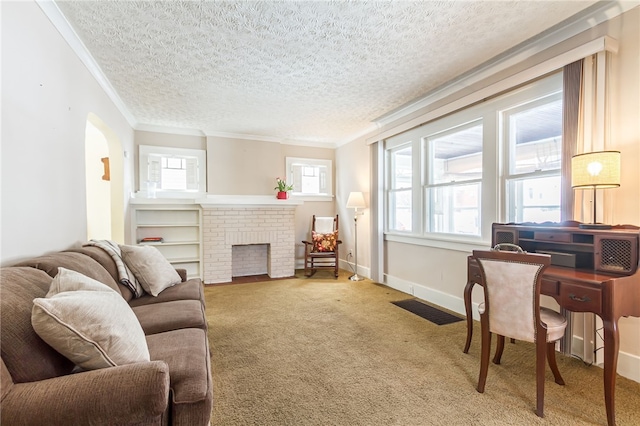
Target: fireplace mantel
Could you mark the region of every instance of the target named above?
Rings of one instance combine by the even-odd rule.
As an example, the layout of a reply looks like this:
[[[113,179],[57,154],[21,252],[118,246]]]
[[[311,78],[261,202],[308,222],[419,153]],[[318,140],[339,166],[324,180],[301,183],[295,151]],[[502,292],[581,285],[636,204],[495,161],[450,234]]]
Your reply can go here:
[[[289,206],[295,207],[295,206],[303,204],[303,200],[293,199],[288,199],[284,200],[278,199],[273,195],[208,195],[204,198],[196,199],[195,203],[200,204],[203,208],[241,206],[241,207],[264,206],[282,207]]]

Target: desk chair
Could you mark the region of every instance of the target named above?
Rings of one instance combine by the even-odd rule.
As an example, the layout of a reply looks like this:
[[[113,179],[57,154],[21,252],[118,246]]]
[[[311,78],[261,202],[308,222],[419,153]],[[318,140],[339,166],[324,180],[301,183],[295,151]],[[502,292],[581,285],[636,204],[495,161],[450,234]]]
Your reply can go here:
[[[545,357],[548,362],[557,384],[565,385],[558,369],[555,357],[555,342],[563,336],[567,323],[565,318],[557,312],[540,306],[540,290],[543,272],[550,264],[550,256],[546,255],[524,253],[520,248],[519,252],[507,251],[473,251],[473,256],[479,264],[484,284],[484,302],[480,304],[479,309],[481,320],[481,363],[477,391],[483,394],[487,377],[492,333],[499,335],[498,347],[493,362],[499,364],[505,337],[536,343],[536,373],[537,395],[536,414],[540,417],[544,417]]]
[[[313,214],[311,230],[311,241],[302,241],[305,245],[305,276],[310,277],[319,269],[333,269],[335,278],[339,276],[339,246],[341,242],[338,238],[339,226],[339,219],[337,214],[335,217],[317,217]]]

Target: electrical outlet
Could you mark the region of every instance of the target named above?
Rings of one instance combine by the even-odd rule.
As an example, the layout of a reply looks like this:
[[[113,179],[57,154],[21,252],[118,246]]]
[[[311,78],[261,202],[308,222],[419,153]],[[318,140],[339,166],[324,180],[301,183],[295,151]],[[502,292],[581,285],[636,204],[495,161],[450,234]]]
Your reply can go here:
[[[348,255],[350,256],[354,256],[353,255],[352,249],[349,249]]]

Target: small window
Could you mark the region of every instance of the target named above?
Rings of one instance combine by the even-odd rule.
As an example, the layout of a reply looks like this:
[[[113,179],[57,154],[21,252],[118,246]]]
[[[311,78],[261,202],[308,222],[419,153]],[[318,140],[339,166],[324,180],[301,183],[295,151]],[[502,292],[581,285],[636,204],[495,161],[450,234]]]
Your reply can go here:
[[[206,151],[202,150],[173,148],[140,145],[139,150],[139,174],[141,191],[146,192],[148,196],[152,196],[156,192],[166,195],[173,193],[206,193]]]
[[[332,197],[332,161],[329,160],[304,158],[286,157],[287,183],[293,185],[292,195],[316,197]]]

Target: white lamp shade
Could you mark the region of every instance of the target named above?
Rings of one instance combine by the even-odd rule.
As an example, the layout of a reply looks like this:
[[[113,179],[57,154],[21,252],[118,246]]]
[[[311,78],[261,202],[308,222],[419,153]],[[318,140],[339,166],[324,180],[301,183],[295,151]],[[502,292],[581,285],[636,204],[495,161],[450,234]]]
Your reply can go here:
[[[366,208],[364,197],[362,192],[351,192],[348,198],[346,206],[348,208],[353,208],[357,209]]]
[[[572,157],[571,164],[571,170],[572,188],[614,188],[620,186],[620,151],[600,151],[576,155]]]

